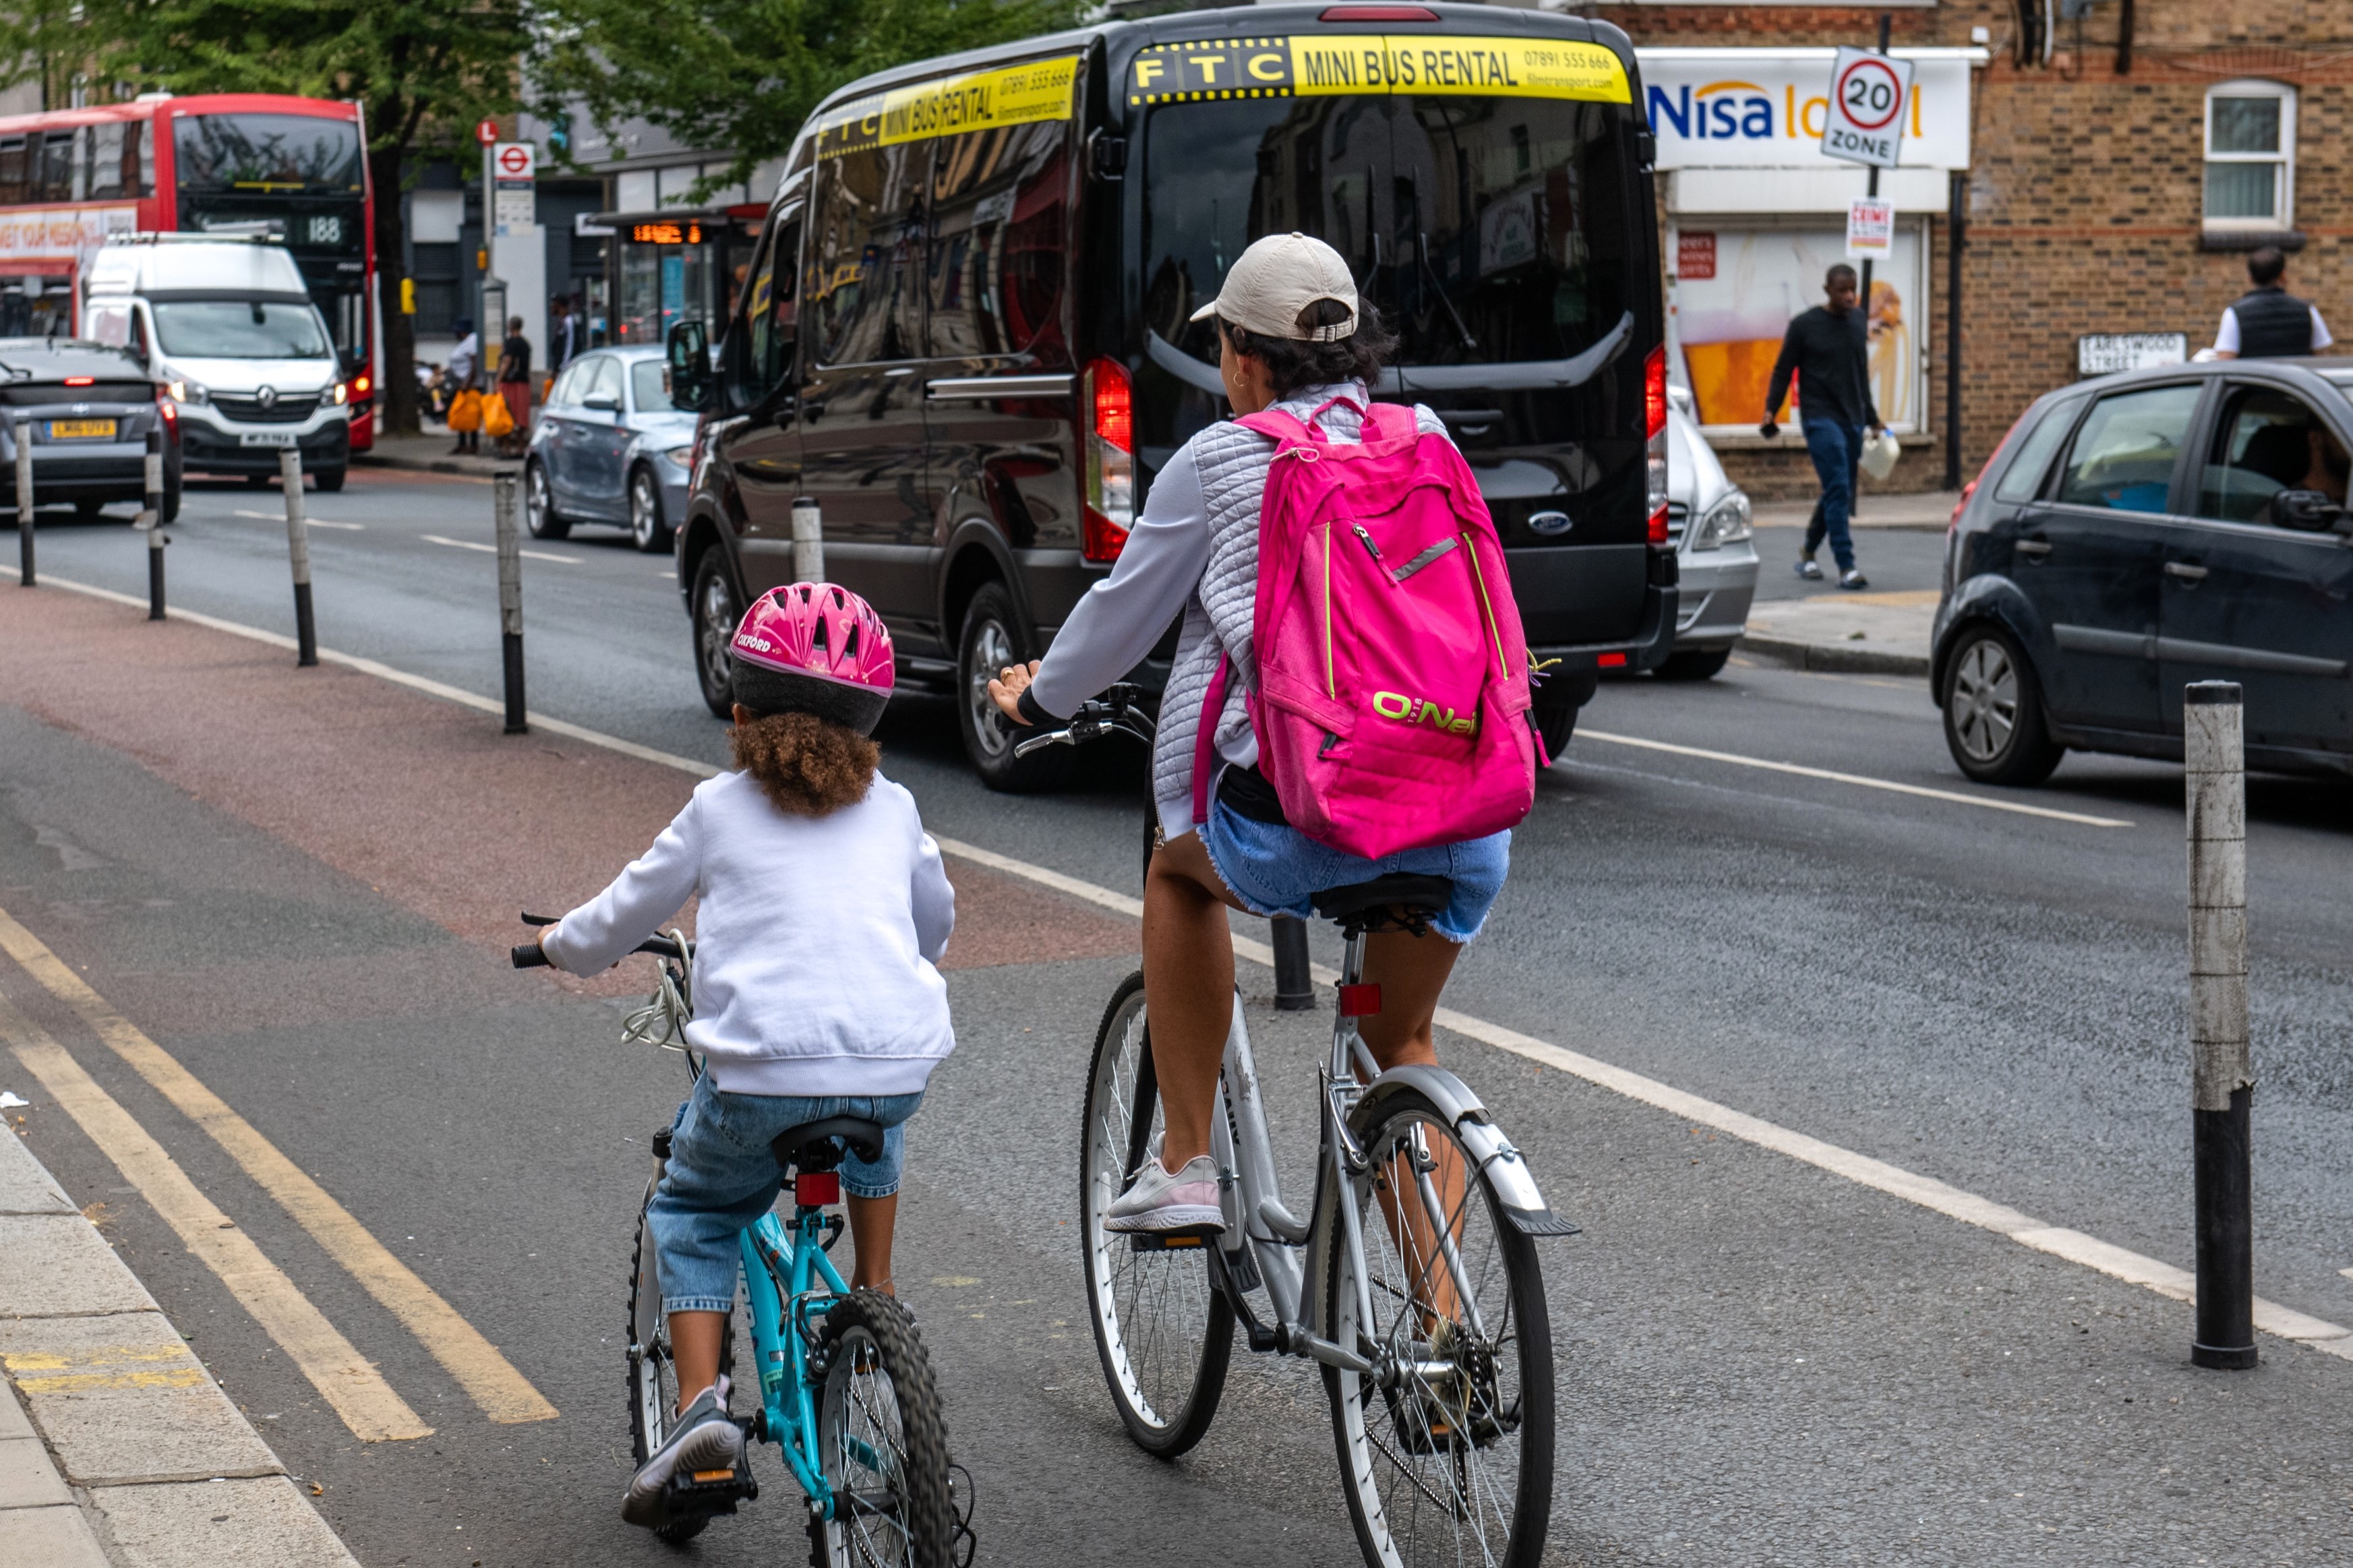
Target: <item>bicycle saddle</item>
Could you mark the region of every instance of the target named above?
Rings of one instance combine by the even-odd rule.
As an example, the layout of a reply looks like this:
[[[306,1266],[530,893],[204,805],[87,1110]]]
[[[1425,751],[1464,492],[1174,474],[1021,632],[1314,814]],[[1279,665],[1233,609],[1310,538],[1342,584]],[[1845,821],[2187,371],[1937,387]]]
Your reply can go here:
[[[772,1141],[771,1149],[781,1167],[807,1172],[823,1172],[836,1169],[841,1154],[833,1141],[841,1138],[863,1161],[875,1162],[881,1160],[885,1130],[879,1123],[864,1119],[839,1115],[791,1127]]]
[[[1310,897],[1312,905],[1322,917],[1337,922],[1353,934],[1357,931],[1403,929],[1420,933],[1430,919],[1443,911],[1451,901],[1453,883],[1443,876],[1401,873],[1388,873],[1365,881],[1318,891]]]

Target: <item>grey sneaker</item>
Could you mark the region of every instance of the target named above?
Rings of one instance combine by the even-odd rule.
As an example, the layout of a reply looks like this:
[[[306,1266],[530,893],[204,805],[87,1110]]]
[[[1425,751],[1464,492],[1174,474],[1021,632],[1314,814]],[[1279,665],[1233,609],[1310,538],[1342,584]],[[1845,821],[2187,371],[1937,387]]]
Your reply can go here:
[[[1120,1233],[1161,1233],[1185,1231],[1222,1234],[1223,1223],[1217,1168],[1208,1155],[1197,1156],[1174,1174],[1165,1170],[1159,1155],[1160,1141],[1155,1135],[1141,1170],[1130,1188],[1111,1205],[1104,1222],[1106,1230]]]
[[[713,1472],[743,1473],[746,1459],[744,1432],[726,1413],[730,1380],[723,1375],[689,1405],[666,1439],[636,1472],[624,1497],[624,1521],[651,1529],[665,1522],[665,1493],[674,1478],[681,1474],[700,1479],[719,1479]]]
[[[1810,554],[1800,557],[1795,567],[1796,575],[1801,579],[1810,581],[1823,581],[1824,574],[1820,565]]]
[[[1858,569],[1849,569],[1840,577],[1839,585],[1841,590],[1861,590],[1869,587],[1868,578]]]

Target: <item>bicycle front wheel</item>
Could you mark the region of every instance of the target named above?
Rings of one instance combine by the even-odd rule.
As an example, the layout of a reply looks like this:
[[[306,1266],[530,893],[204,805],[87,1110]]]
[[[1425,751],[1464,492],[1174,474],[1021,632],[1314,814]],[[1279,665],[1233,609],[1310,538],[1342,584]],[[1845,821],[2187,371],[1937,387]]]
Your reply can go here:
[[[1087,1251],[1086,1282],[1095,1342],[1113,1401],[1133,1439],[1147,1452],[1166,1458],[1187,1452],[1207,1433],[1219,1402],[1232,1350],[1233,1309],[1211,1279],[1210,1247],[1169,1247],[1103,1228],[1104,1215],[1148,1156],[1163,1121],[1150,1049],[1142,973],[1124,981],[1108,1007],[1095,1045],[1086,1097],[1082,1153],[1081,1234]]]
[[[811,1521],[813,1568],[953,1568],[956,1522],[952,1502],[944,1426],[933,1375],[912,1318],[893,1298],[860,1289],[836,1300],[825,1312],[818,1347],[826,1370],[817,1411],[818,1459],[835,1500],[834,1518]]]
[[[1436,1108],[1419,1093],[1398,1090],[1360,1112],[1354,1129],[1369,1158],[1366,1172],[1352,1179],[1363,1229],[1363,1290],[1348,1247],[1335,1244],[1327,1278],[1334,1339],[1377,1362],[1377,1375],[1324,1369],[1338,1455],[1353,1522],[1366,1561],[1388,1568],[1472,1563],[1533,1568],[1542,1554],[1551,1505],[1555,1406],[1549,1322],[1535,1246],[1509,1222],[1473,1158]]]

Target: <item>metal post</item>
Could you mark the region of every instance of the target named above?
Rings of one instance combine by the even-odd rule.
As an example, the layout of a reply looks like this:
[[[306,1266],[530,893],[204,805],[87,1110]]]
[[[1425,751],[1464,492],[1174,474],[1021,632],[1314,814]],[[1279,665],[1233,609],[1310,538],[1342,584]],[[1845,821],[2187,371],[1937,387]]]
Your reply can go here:
[[[1957,491],[1962,487],[1963,442],[1961,424],[1963,255],[1968,218],[1968,174],[1965,171],[1952,171],[1949,179],[1947,310],[1947,317],[1945,411],[1947,458],[1943,489]]]
[[[35,553],[35,492],[29,422],[12,418],[16,462],[16,506],[20,541],[20,586],[30,587],[36,585]]]
[[[797,497],[791,508],[793,548],[793,568],[797,581],[813,583],[825,582],[821,511],[819,504],[813,497]]]
[[[280,449],[280,471],[292,574],[298,646],[298,667],[314,667],[318,663],[301,462],[298,448]]]
[[[1867,339],[1873,267],[1873,259],[1866,254],[1862,265],[1860,279],[1860,308],[1863,310]],[[1884,56],[1888,52],[1891,34],[1892,16],[1883,12],[1879,15],[1876,53]],[[1869,165],[1867,175],[1867,196],[1875,199],[1880,192],[1880,166],[1875,163]]]
[[[2184,692],[2186,816],[2188,843],[2197,1299],[2192,1363],[2208,1368],[2245,1369],[2257,1363],[2253,1321],[2250,1112],[2252,1088],[2247,994],[2242,692],[2237,682],[2189,683]]]
[[[494,519],[501,622],[506,734],[527,733],[520,574],[520,545],[517,522],[517,478],[511,469],[493,476]]]
[[[160,621],[166,618],[166,599],[164,550],[169,542],[164,532],[164,465],[162,431],[150,430],[145,437],[144,472],[144,507],[138,523],[147,534],[151,620]]]
[[[1303,921],[1289,916],[1275,916],[1271,922],[1276,981],[1275,1006],[1282,1011],[1309,1010],[1314,1004],[1306,925]]]

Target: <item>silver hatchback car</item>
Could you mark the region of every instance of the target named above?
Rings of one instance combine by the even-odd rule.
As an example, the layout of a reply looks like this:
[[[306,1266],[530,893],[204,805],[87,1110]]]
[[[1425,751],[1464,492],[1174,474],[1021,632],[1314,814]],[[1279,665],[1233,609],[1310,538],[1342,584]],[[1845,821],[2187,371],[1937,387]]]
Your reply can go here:
[[[1729,479],[1690,414],[1683,387],[1670,390],[1669,529],[1679,555],[1681,598],[1673,650],[1657,672],[1663,679],[1705,679],[1722,670],[1745,627],[1758,574],[1749,498]]]
[[[663,349],[658,344],[595,349],[578,356],[557,375],[533,428],[526,452],[525,508],[527,528],[535,539],[563,539],[575,523],[608,523],[628,529],[638,549],[649,552],[669,551],[673,526],[684,516],[696,416],[672,408],[666,387]]]

